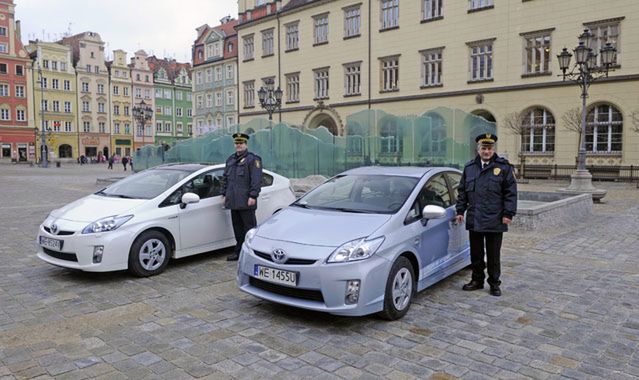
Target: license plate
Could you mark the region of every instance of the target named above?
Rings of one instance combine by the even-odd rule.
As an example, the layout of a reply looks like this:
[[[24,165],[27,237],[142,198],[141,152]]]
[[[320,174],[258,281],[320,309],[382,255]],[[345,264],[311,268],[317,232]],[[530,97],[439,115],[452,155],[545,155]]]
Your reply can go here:
[[[54,239],[42,236],[40,236],[39,239],[39,244],[43,247],[59,251],[62,249],[63,242],[62,240]]]
[[[259,265],[254,265],[254,276],[259,279],[264,280],[269,282],[278,283],[290,286],[296,286],[298,279],[298,273],[296,272],[282,270],[274,268],[266,267]]]

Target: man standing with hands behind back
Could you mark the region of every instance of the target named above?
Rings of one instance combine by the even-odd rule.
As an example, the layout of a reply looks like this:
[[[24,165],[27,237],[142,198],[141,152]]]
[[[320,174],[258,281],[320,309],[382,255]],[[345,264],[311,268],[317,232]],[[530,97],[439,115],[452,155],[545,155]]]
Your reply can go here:
[[[512,167],[506,159],[498,156],[495,152],[496,134],[484,133],[476,137],[478,155],[465,165],[459,186],[456,207],[456,223],[462,223],[466,211],[466,229],[469,230],[472,274],[472,280],[463,286],[463,290],[469,291],[483,289],[485,276],[484,269],[487,263],[488,281],[490,288],[490,294],[494,296],[501,296],[500,282],[500,252],[503,234],[507,229],[517,211],[517,187]],[[485,264],[484,255],[487,259]]]
[[[233,137],[236,151],[227,159],[221,186],[224,207],[230,209],[236,244],[233,254],[227,257],[227,261],[237,261],[247,232],[257,226],[255,211],[257,207],[257,200],[261,189],[262,175],[262,165],[260,157],[248,151],[247,144],[249,136],[243,133],[234,133]]]

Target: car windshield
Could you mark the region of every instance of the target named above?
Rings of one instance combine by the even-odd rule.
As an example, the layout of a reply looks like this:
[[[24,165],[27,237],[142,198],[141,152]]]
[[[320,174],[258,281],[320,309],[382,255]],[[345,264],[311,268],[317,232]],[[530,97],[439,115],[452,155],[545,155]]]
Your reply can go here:
[[[316,188],[293,204],[297,206],[307,208],[327,209],[336,210],[344,212],[393,214],[398,211],[404,203],[418,182],[418,178],[386,175],[344,175],[335,177]]]
[[[192,173],[192,171],[171,169],[148,169],[128,177],[94,194],[97,195],[111,197],[138,199],[151,199],[156,197],[186,177]]]

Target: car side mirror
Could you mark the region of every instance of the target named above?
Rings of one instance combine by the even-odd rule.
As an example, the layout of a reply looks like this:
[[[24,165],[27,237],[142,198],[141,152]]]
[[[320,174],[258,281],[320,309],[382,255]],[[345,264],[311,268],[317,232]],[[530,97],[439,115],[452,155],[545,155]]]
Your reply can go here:
[[[181,199],[180,208],[183,209],[189,204],[196,203],[200,202],[200,198],[197,194],[190,192],[186,192],[188,193],[183,194]]]
[[[428,205],[423,208],[422,213],[422,224],[425,225],[429,219],[440,219],[445,217],[446,215],[446,210],[442,207],[434,205]]]

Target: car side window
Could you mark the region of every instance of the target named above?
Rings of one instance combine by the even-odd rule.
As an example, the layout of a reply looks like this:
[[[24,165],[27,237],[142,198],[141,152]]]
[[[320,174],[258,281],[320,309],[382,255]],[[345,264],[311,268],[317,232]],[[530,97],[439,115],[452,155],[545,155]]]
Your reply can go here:
[[[182,186],[176,190],[164,201],[160,205],[160,207],[164,207],[179,204],[183,195],[184,194],[190,192],[197,194],[201,199],[205,199],[220,195],[221,187],[221,178],[223,171],[219,169],[203,173],[188,181]]]
[[[461,181],[461,174],[453,172],[449,172],[447,173],[446,173],[449,183],[450,187],[452,190],[452,202],[456,202],[458,195],[458,191],[459,185]]]
[[[446,208],[451,207],[451,200],[446,181],[443,174],[438,174],[429,180],[424,186],[417,197],[410,210],[405,221],[405,225],[421,219],[422,211],[426,205],[434,205]]]
[[[263,172],[261,184],[261,187],[265,187],[272,186],[273,184],[274,179],[273,176]]]

